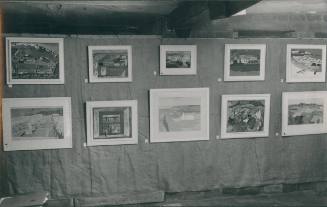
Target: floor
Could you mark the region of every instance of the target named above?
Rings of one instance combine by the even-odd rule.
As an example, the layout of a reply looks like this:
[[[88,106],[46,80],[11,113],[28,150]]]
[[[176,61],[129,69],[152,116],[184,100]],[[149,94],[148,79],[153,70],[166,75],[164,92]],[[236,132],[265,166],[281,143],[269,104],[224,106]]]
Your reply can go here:
[[[133,207],[146,206],[163,207],[171,207],[194,206],[204,206],[227,207],[263,207],[267,206],[271,207],[276,206],[306,206],[304,207],[313,206],[327,206],[327,193],[321,194],[319,195],[313,191],[297,191],[299,192],[283,193],[268,194],[250,195],[218,195],[205,196],[201,198],[201,196],[187,196],[183,198],[178,199],[174,198],[169,198],[169,194],[166,198],[166,201],[162,203],[142,204],[130,205],[126,206]]]
[[[220,193],[214,192],[193,192],[170,194],[166,194],[164,202],[158,203],[137,204],[127,205],[117,205],[114,207],[182,207],[186,206],[195,207],[207,206],[211,207],[215,206],[216,207],[278,207],[297,206],[304,207],[327,206],[327,192],[318,194],[310,189],[306,191],[299,191],[287,193],[272,193],[268,194],[246,195],[225,195]],[[47,207],[83,207],[78,205],[74,205],[74,202],[68,200],[65,202],[48,202]],[[98,207],[93,205],[92,205],[92,207]]]

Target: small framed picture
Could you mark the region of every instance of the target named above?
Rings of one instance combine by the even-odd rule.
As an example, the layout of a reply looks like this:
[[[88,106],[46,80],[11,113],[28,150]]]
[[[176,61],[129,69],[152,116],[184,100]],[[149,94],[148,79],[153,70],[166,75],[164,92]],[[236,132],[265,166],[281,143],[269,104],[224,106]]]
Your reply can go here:
[[[160,45],[160,75],[196,75],[197,73],[197,46],[195,45]]]
[[[309,45],[287,44],[286,71],[286,82],[325,82],[326,66],[326,45]]]
[[[282,97],[282,135],[285,136],[315,134],[327,133],[327,91],[310,91],[306,92],[283,92]]]
[[[72,148],[72,130],[71,107],[71,97],[53,97],[49,98],[7,98],[3,99],[3,125],[4,151],[25,150],[49,149],[66,148]]]
[[[89,64],[89,82],[132,82],[132,46],[124,46],[118,45],[116,46],[88,46]]]
[[[264,137],[269,136],[269,127],[270,105],[270,94],[237,94],[233,95],[222,95],[221,122],[221,138],[243,138]]]
[[[87,115],[87,146],[108,145],[138,144],[138,140],[137,103],[136,100],[122,100],[118,101],[94,101],[86,103]]]
[[[266,48],[266,44],[226,44],[225,47],[224,73],[224,81],[261,81],[265,79],[265,66]]]
[[[15,84],[64,84],[64,59],[63,38],[32,38],[12,37],[8,37],[6,40],[7,83],[8,85]]]
[[[176,89],[150,89],[150,141],[154,142],[194,141],[197,140],[209,140],[209,88],[180,88]]]

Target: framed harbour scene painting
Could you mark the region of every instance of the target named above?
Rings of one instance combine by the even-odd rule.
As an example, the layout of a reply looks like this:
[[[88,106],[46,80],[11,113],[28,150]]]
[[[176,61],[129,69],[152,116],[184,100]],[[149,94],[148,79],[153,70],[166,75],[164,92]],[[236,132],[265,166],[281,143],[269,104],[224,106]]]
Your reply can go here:
[[[209,88],[177,88],[173,89],[150,89],[150,142],[163,142],[186,141],[209,140]]]
[[[137,144],[138,142],[138,135],[137,100],[120,100],[118,101],[91,101],[86,103],[87,113],[87,146],[108,145]]]
[[[270,103],[270,94],[235,94],[231,95],[222,95],[221,118],[221,138],[242,138],[263,137],[267,137],[269,134]]]
[[[132,82],[132,47],[127,45],[116,45],[114,46],[88,46],[89,62],[89,82]]]
[[[5,151],[22,150],[50,149],[65,148],[72,148],[71,102],[70,97],[53,97],[49,98],[7,98],[3,99],[3,121],[4,149]]]
[[[226,44],[225,47],[224,73],[224,81],[261,81],[265,79],[265,67],[266,45],[264,44]]]
[[[7,85],[18,84],[64,84],[64,57],[63,38],[38,38],[8,37],[6,40],[7,81]]]
[[[326,68],[326,45],[309,45],[291,44],[287,44],[286,71],[286,82],[325,82]]]
[[[307,91],[305,92],[283,92],[282,99],[282,135],[285,136],[313,134],[327,133],[327,118],[327,91]]]
[[[197,73],[197,46],[195,45],[160,45],[160,75],[196,75]]]

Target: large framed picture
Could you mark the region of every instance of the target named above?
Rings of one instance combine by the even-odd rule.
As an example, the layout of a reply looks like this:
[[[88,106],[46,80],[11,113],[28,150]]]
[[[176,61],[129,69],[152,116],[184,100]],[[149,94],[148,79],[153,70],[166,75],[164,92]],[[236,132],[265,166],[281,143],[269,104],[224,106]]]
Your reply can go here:
[[[63,38],[32,38],[12,37],[8,37],[6,40],[7,84],[64,84],[64,57]]]
[[[72,148],[72,130],[71,107],[71,97],[53,97],[49,98],[7,98],[3,99],[3,125],[4,151],[25,150],[49,149],[66,148]]]
[[[196,75],[197,73],[197,46],[195,45],[160,45],[160,75]]]
[[[326,45],[309,45],[287,44],[286,71],[286,82],[325,82],[326,66]]]
[[[285,136],[299,135],[314,134],[327,133],[327,91],[308,91],[306,92],[283,92],[282,99],[282,135]]]
[[[270,106],[270,94],[235,94],[233,95],[222,95],[221,118],[221,138],[246,138],[261,137],[265,137],[269,135],[269,128]]]
[[[209,88],[180,88],[176,89],[150,89],[150,141],[154,143],[157,142],[191,141],[200,140],[209,140]]]
[[[136,144],[138,143],[138,141],[137,100],[120,100],[118,101],[94,101],[86,103],[87,113],[87,146],[108,145]]]
[[[132,47],[127,45],[118,45],[114,46],[88,46],[89,64],[89,82],[132,82]]]
[[[266,48],[266,44],[226,44],[225,47],[224,73],[224,81],[261,81],[265,79],[265,66]]]

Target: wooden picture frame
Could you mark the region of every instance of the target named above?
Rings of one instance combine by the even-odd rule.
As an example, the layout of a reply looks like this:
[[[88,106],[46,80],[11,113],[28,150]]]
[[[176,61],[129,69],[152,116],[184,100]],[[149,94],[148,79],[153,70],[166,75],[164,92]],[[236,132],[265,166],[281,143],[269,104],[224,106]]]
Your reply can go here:
[[[109,45],[107,46],[88,46],[89,73],[89,82],[132,82],[132,47],[128,45]]]
[[[71,97],[53,97],[49,98],[7,98],[3,99],[3,123],[4,151],[26,150],[49,149],[68,148],[72,148],[72,129],[71,106]]]
[[[160,45],[160,75],[196,75],[197,73],[197,46],[195,45]]]
[[[86,103],[87,125],[87,146],[110,145],[137,144],[138,142],[138,128],[137,105],[137,100],[120,100],[118,101],[91,101]]]
[[[298,44],[287,44],[286,69],[286,82],[292,83],[293,82],[325,82],[326,70],[326,45],[320,45]]]
[[[16,37],[6,37],[6,53],[7,83],[8,85],[19,84],[64,84],[64,43],[63,38],[38,38]]]
[[[265,137],[269,136],[269,129],[270,107],[270,94],[235,94],[231,95],[222,95],[221,118],[221,139],[234,138],[244,138]]]
[[[224,72],[224,81],[261,81],[265,80],[265,68],[266,48],[266,44],[225,44]]]
[[[327,133],[327,91],[306,91],[304,92],[283,92],[282,97],[282,136],[304,135],[311,134],[316,134]]]
[[[209,140],[209,88],[177,88],[173,89],[150,89],[150,140],[152,143],[161,142],[190,141]]]

